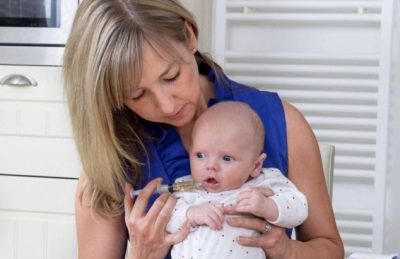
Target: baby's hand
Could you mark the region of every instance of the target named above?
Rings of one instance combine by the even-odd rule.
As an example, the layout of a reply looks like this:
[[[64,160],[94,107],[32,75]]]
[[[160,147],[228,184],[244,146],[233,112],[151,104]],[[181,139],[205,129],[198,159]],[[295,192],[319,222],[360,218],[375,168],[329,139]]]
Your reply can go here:
[[[239,195],[236,200],[237,204],[235,209],[240,212],[244,212],[253,214],[253,215],[265,218],[270,205],[271,200],[267,197],[273,194],[272,189],[260,188],[253,188],[248,186],[244,186],[241,190]]]
[[[195,206],[190,207],[187,211],[187,219],[191,222],[193,227],[201,225],[208,225],[211,229],[216,230],[222,230],[222,226],[224,219],[224,205],[221,203],[208,203],[203,205]]]

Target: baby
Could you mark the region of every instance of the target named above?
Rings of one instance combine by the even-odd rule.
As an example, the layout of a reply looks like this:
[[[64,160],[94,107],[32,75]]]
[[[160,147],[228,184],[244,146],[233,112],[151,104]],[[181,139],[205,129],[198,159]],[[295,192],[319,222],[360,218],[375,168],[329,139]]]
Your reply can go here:
[[[236,243],[236,237],[261,235],[257,231],[229,226],[225,221],[224,206],[236,206],[237,211],[244,212],[264,219],[271,224],[287,228],[292,228],[301,224],[307,218],[308,210],[306,197],[276,168],[262,168],[267,155],[262,153],[265,135],[264,127],[256,112],[246,104],[239,102],[227,101],[215,104],[204,112],[195,123],[192,133],[192,141],[190,150],[191,176],[183,177],[176,181],[186,181],[192,179],[203,186],[207,191],[185,192],[177,193],[178,202],[167,226],[167,231],[175,233],[186,220],[192,224],[192,230],[187,239],[173,247],[171,252],[172,258],[265,258],[265,252],[259,247],[245,247]],[[274,194],[268,197],[261,191],[267,188],[272,189]],[[267,224],[265,233],[270,230],[271,225]]]

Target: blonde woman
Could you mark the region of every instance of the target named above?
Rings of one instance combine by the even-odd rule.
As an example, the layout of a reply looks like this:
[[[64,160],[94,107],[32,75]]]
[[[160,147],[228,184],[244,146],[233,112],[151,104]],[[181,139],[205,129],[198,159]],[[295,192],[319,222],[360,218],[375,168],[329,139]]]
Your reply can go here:
[[[164,229],[176,202],[175,196],[167,194],[159,196],[151,195],[159,182],[172,183],[176,178],[190,174],[189,156],[190,138],[193,124],[212,102],[231,100],[247,103],[257,112],[264,124],[269,141],[264,144],[263,152],[268,154],[269,158],[262,166],[278,168],[286,176],[308,197],[309,214],[307,220],[296,229],[298,241],[290,240],[290,230],[275,226],[269,231],[258,237],[238,236],[236,242],[242,245],[262,247],[268,258],[344,258],[343,245],[336,226],[324,179],[317,142],[309,126],[299,111],[289,104],[280,100],[276,93],[264,92],[239,84],[227,78],[217,64],[199,51],[197,39],[198,29],[193,16],[176,0],[83,0],[78,9],[65,51],[64,62],[64,81],[75,140],[83,167],[77,190],[76,201],[76,218],[79,252],[79,258],[124,258],[128,241],[131,247],[126,257],[145,259],[168,257],[171,246],[182,241],[189,234],[190,222],[185,222],[178,233],[168,234]],[[259,218],[235,217],[227,222],[233,227],[242,227],[264,232],[267,223]],[[144,188],[136,199],[131,199],[129,193],[132,188]],[[272,195],[272,190],[265,189],[266,196]]]

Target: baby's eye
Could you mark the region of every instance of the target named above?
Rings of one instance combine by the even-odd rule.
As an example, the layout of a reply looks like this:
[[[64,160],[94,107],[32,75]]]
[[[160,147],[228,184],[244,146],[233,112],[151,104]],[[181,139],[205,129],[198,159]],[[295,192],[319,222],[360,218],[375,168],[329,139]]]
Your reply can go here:
[[[229,162],[234,160],[234,158],[230,156],[226,155],[224,157],[223,155],[223,160]]]
[[[196,157],[200,159],[205,158],[205,154],[203,153],[198,152],[197,154],[196,152]]]

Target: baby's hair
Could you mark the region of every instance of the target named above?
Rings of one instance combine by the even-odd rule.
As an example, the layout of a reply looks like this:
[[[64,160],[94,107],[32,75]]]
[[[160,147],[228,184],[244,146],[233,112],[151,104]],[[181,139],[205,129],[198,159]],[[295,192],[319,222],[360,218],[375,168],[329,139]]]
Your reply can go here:
[[[265,138],[265,131],[264,126],[260,118],[256,112],[247,104],[242,102],[234,101],[224,101],[215,104],[206,110],[199,118],[196,122],[193,132],[193,134],[196,129],[196,125],[205,121],[208,123],[213,123],[217,127],[224,127],[228,126],[237,127],[241,127],[241,129],[248,129],[250,140],[254,142],[255,147],[258,152],[261,153],[263,149]]]

